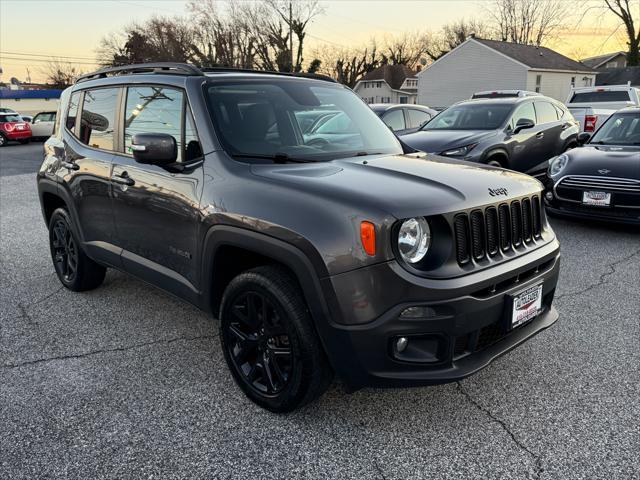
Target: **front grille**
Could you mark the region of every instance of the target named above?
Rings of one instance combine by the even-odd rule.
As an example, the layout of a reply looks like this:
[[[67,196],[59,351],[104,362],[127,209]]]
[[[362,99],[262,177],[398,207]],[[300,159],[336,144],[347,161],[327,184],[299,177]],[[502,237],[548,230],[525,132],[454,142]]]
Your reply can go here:
[[[483,210],[475,210],[468,214],[464,213],[456,215],[454,221],[454,231],[456,246],[456,256],[459,264],[464,265],[473,260],[479,261],[487,256],[494,257],[500,250],[504,251],[521,246],[541,237],[542,227],[541,207],[539,198],[535,196],[521,201],[516,200],[509,204],[505,203],[495,206],[490,206]]]
[[[600,190],[618,192],[623,192],[640,193],[640,181],[631,179],[598,177],[580,176],[570,176],[561,180],[558,186],[570,187],[585,190]]]

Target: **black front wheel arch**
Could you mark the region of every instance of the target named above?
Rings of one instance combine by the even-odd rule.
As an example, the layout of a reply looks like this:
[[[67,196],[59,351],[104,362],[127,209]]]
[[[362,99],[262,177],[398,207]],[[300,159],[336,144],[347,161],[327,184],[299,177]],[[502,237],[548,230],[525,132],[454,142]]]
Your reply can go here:
[[[230,282],[224,293],[220,310],[220,340],[225,359],[237,384],[251,400],[262,407],[274,412],[290,412],[316,399],[328,388],[333,375],[308,311],[300,288],[295,278],[287,269],[278,265],[269,265],[255,268],[242,273]]]

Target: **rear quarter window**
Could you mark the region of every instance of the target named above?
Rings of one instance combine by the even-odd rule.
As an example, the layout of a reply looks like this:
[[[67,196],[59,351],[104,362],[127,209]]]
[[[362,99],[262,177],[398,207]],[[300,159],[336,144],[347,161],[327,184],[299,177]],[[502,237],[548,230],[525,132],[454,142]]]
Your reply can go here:
[[[623,102],[630,101],[629,91],[623,90],[621,91],[599,91],[575,93],[571,99],[570,103],[587,103],[610,102]]]

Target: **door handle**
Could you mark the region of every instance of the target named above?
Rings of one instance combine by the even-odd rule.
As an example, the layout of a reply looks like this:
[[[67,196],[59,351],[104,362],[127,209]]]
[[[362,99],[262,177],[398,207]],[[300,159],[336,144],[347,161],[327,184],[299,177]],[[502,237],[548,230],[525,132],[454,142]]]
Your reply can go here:
[[[124,172],[123,172],[119,175],[115,175],[115,174],[111,176],[112,181],[119,184],[127,186],[132,186],[136,183],[135,182],[132,178],[129,177],[126,171]]]
[[[79,165],[76,165],[78,164],[72,162],[62,161],[61,163],[64,168],[68,168],[67,169],[76,171],[80,169]]]
[[[536,138],[540,139],[544,138],[544,133],[542,132],[540,132],[536,134]]]

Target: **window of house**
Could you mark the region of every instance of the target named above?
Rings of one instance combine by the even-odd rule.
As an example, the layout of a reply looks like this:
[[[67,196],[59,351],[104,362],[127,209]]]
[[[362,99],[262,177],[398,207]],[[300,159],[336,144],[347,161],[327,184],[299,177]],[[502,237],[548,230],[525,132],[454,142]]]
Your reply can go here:
[[[539,124],[550,123],[558,121],[558,113],[555,107],[551,103],[547,102],[535,102],[534,105],[537,119]]]
[[[408,97],[406,96],[400,96],[399,98],[399,102],[400,104],[404,104],[408,103]]]
[[[571,87],[575,87],[575,83],[576,77],[574,76],[575,77],[571,77]]]
[[[404,114],[402,109],[398,109],[387,112],[382,118],[385,124],[390,127],[394,131],[396,131],[405,129],[405,123]]]
[[[583,77],[584,85],[585,86],[592,86],[593,79],[589,77]]]
[[[80,140],[85,144],[91,147],[106,150],[114,150],[114,136],[115,118],[119,88],[101,88],[103,89],[85,90],[82,108],[80,126]]]
[[[76,121],[77,115],[80,96],[80,92],[74,92],[71,96],[68,107],[65,122],[65,126],[69,131],[74,132]]]
[[[536,81],[535,92],[539,93],[541,90],[542,75],[538,74],[537,76],[536,74]]]

